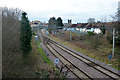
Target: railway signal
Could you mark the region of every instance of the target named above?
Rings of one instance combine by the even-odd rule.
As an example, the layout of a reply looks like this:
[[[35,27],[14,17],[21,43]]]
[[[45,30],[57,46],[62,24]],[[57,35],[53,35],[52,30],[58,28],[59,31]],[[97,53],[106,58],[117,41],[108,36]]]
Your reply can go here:
[[[59,59],[57,57],[55,60],[54,58],[54,63],[57,63],[55,64],[59,63]]]
[[[38,36],[35,36],[35,40],[38,41]]]
[[[109,60],[109,65],[111,65],[111,60],[113,56],[111,54],[109,55],[108,56],[108,57],[110,61]]]

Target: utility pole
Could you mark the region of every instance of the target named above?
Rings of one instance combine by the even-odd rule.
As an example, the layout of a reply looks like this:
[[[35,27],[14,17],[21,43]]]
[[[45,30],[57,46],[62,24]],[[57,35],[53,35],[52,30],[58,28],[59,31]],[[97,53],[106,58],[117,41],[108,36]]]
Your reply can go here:
[[[72,41],[72,34],[70,29],[70,41]]]
[[[80,27],[79,29],[79,39],[80,37]]]
[[[113,28],[113,51],[112,55],[114,58],[114,54],[115,42],[115,28]]]

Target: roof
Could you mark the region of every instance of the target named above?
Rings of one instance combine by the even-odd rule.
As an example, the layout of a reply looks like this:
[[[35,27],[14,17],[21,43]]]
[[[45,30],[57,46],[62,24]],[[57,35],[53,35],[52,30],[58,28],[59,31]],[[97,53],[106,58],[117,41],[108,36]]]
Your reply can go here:
[[[32,21],[35,22],[41,22],[37,20],[34,20],[36,21]]]

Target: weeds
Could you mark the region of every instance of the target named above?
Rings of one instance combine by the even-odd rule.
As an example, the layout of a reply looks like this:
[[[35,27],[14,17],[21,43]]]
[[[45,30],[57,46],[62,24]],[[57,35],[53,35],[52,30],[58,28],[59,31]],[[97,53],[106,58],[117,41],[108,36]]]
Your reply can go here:
[[[38,49],[44,60],[44,62],[49,64],[52,65],[52,63],[48,58],[43,50],[40,45],[41,40],[40,39],[37,43],[36,41],[38,48]]]
[[[59,38],[59,36],[55,37],[51,35],[48,37],[50,37],[55,40],[63,44],[64,45],[65,45],[75,50],[84,54],[85,55],[100,61],[105,63],[108,64],[109,64],[109,62],[108,55],[113,53],[111,52],[112,48],[112,45],[106,40],[108,39],[106,39],[102,36],[101,35],[97,35],[89,36],[89,37],[84,40],[86,41],[79,41],[81,42],[74,40],[71,42],[67,41],[67,39],[64,39],[68,37]],[[119,65],[120,63],[119,62],[120,58],[116,58],[119,56],[115,56],[111,61],[112,67],[116,68],[116,69],[120,70],[120,65]]]

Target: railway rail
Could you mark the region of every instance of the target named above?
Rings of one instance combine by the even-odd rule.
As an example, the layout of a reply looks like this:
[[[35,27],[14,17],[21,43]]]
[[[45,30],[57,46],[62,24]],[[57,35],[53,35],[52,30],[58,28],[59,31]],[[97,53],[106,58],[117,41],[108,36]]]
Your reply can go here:
[[[51,47],[50,43],[45,40],[45,36],[44,35],[41,35],[43,37],[43,40],[45,45],[49,50],[56,57],[59,57],[60,61],[62,64],[66,65],[67,64],[67,66],[66,67],[69,68],[69,69],[78,79],[89,79],[89,80],[92,80],[89,76],[85,74],[85,73],[79,70],[79,68],[78,68],[75,65],[73,65],[74,63],[71,63],[69,60],[57,52],[55,49]],[[71,67],[68,66],[71,66]],[[72,68],[71,68],[72,67]]]
[[[98,78],[106,78],[106,79],[108,78],[112,80],[113,78],[113,80],[120,79],[120,74],[105,67],[93,61],[92,60],[80,55],[80,54],[77,53],[72,50],[69,49],[53,40],[47,36],[43,33],[41,33],[43,38],[44,38],[45,44],[46,46],[51,52],[55,57],[59,57],[61,62],[64,64],[72,65],[74,68],[75,69],[70,69],[72,73],[73,72],[79,79],[83,78],[87,78],[91,79]],[[72,57],[78,61],[83,63],[82,64],[81,67],[80,67],[72,61],[70,59],[60,52],[58,52],[62,50],[64,53],[67,53],[67,55],[71,55],[71,57]],[[93,72],[89,72],[92,70],[93,70]],[[96,72],[98,73],[93,73]],[[59,47],[59,51],[58,49]],[[83,65],[85,66],[82,66]]]

